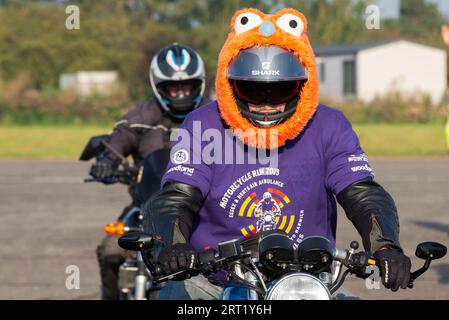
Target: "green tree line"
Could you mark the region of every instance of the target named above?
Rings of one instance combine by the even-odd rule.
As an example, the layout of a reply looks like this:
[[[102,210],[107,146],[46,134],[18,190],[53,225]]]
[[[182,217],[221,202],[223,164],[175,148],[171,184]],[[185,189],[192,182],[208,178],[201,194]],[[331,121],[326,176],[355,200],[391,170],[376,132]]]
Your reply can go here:
[[[56,88],[60,73],[82,70],[117,70],[133,96],[144,95],[148,89],[147,76],[150,57],[162,46],[174,41],[190,45],[199,51],[205,59],[208,70],[208,83],[212,84],[218,54],[228,32],[230,19],[236,10],[246,7],[255,7],[267,12],[282,6],[294,7],[305,13],[310,23],[309,35],[313,44],[349,43],[400,37],[440,47],[439,27],[443,21],[436,8],[422,0],[403,0],[402,17],[396,21],[383,21],[380,30],[367,30],[363,18],[367,1],[337,0],[332,1],[316,0],[224,0],[111,0],[45,1],[31,1],[9,0],[0,5],[0,71],[2,78],[9,80],[24,72],[29,73],[35,86],[40,89]],[[81,30],[66,30],[65,25],[65,7],[69,4],[78,4],[81,12]]]
[[[45,1],[1,0],[0,5],[0,91],[0,95],[15,91],[7,83],[22,77],[15,89],[18,93],[24,88],[46,93],[39,101],[46,105],[51,103],[57,89],[60,74],[82,70],[117,70],[126,89],[127,98],[114,100],[127,104],[120,108],[128,108],[128,100],[142,99],[151,93],[148,78],[148,71],[150,59],[158,49],[172,42],[184,43],[198,50],[206,62],[208,89],[212,92],[218,55],[228,33],[230,20],[236,10],[247,7],[255,7],[267,13],[283,7],[293,7],[303,12],[309,20],[309,36],[313,45],[321,44],[350,43],[392,38],[403,38],[443,48],[440,38],[440,25],[444,22],[436,7],[423,0],[403,0],[401,19],[381,22],[381,30],[367,30],[365,23],[365,9],[370,0],[155,0],[109,0]],[[77,30],[67,30],[65,24],[67,17],[65,9],[68,4],[78,5],[81,13],[81,28]],[[67,96],[55,100],[68,101],[75,114],[78,107],[75,97]],[[17,104],[32,103],[34,95],[28,93],[28,99],[16,94]],[[43,112],[51,112],[51,108],[31,106]],[[123,111],[114,109],[116,115]]]

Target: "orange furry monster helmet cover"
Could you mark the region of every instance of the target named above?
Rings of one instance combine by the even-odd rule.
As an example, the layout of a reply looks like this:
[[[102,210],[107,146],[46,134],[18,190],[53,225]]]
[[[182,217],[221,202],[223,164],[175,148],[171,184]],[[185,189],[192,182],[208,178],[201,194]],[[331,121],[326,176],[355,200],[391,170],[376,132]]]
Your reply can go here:
[[[309,121],[313,117],[319,102],[319,85],[314,53],[306,34],[307,28],[307,21],[304,15],[296,10],[287,8],[272,14],[266,14],[256,9],[243,9],[237,12],[232,19],[230,32],[219,56],[216,80],[216,88],[218,105],[221,116],[237,137],[246,144],[256,148],[271,149],[282,147],[289,140],[295,139],[304,129]],[[287,120],[270,127],[257,127],[241,113],[231,84],[228,77],[228,69],[241,52],[253,48],[259,48],[265,46],[275,46],[292,53],[305,69],[307,74],[307,80],[303,83],[302,88],[298,93],[299,97],[295,101],[296,105],[292,114]],[[248,130],[256,133],[256,138],[252,139],[247,135]]]

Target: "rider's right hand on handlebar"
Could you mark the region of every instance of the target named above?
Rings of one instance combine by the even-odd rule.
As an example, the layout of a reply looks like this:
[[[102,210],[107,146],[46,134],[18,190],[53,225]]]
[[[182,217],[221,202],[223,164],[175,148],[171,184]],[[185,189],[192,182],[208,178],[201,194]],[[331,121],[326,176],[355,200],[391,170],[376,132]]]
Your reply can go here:
[[[189,244],[183,244],[179,243],[167,247],[162,250],[159,255],[158,260],[158,264],[160,265],[162,272],[164,276],[168,276],[178,272],[190,269],[194,269],[197,265],[198,255],[194,248]],[[185,280],[185,278],[180,277],[176,277],[174,280],[180,281],[181,280]]]
[[[115,172],[117,168],[117,165],[111,160],[107,158],[103,158],[96,163],[91,166],[90,173],[89,173],[92,177],[100,179],[108,179],[113,177]]]
[[[386,288],[397,292],[400,286],[403,290],[407,288],[410,282],[411,271],[411,263],[410,258],[403,254],[401,250],[387,247],[377,251],[374,255],[377,261],[376,263],[380,268],[383,283]]]

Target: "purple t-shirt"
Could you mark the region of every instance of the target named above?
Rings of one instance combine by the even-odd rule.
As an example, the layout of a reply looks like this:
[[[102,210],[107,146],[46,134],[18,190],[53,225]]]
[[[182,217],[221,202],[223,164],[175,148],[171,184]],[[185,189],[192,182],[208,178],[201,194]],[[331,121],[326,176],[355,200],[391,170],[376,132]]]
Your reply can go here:
[[[215,248],[219,242],[246,237],[263,230],[280,229],[285,231],[297,246],[307,236],[324,236],[335,244],[336,224],[337,220],[335,195],[354,182],[374,176],[367,158],[351,125],[341,112],[323,105],[319,106],[315,114],[301,135],[278,150],[277,162],[262,163],[250,160],[251,151],[230,134],[227,126],[220,117],[217,102],[213,102],[189,114],[181,127],[186,130],[178,134],[178,141],[172,151],[171,160],[162,181],[162,185],[168,181],[182,182],[200,188],[205,200],[199,214],[199,220],[193,228],[190,243],[198,250],[209,246]]]

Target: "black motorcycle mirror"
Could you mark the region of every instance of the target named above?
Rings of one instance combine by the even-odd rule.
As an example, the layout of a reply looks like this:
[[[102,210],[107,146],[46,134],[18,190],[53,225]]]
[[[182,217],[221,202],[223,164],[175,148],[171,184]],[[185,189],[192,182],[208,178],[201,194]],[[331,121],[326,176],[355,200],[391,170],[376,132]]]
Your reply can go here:
[[[100,136],[95,136],[91,137],[80,156],[79,160],[82,161],[88,161],[97,156],[104,151],[105,147],[104,143],[103,145],[103,141],[107,142],[111,139],[109,135],[98,135]]]
[[[106,148],[111,152],[117,157],[121,160],[121,164],[126,168],[130,166],[126,158],[122,155],[109,144],[110,139],[110,135],[102,135],[91,137],[80,156],[79,161],[88,161],[95,157],[99,156]]]
[[[447,251],[447,248],[443,245],[438,243],[432,242],[426,242],[418,245],[415,253],[417,257],[421,259],[426,260],[429,258],[432,260],[436,260],[442,258],[446,255]]]
[[[142,232],[130,232],[118,238],[118,243],[120,247],[126,250],[133,251],[138,251],[149,250],[153,248],[155,242],[160,241],[161,243],[161,238],[158,236],[153,236],[149,234]],[[142,252],[142,257],[145,264],[149,270],[152,275],[160,273],[160,268],[154,264],[151,260],[151,255],[147,255]]]
[[[430,266],[432,260],[436,260],[441,258],[445,256],[447,252],[447,248],[443,245],[438,243],[432,242],[426,242],[418,245],[416,249],[415,255],[421,259],[426,260],[424,266],[411,274],[409,288],[413,288],[414,284],[413,283],[417,278],[427,271]]]
[[[120,247],[126,250],[133,251],[139,251],[151,249],[153,245],[154,239],[152,235],[147,234],[143,232],[131,232],[122,236],[118,239],[118,243]]]

